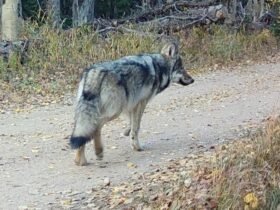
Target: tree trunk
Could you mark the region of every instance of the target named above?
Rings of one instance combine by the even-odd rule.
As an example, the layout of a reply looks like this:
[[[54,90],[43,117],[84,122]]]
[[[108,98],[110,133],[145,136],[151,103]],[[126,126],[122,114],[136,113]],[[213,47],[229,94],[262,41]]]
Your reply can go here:
[[[162,7],[163,5],[163,1],[161,0],[157,0],[157,5],[156,3],[157,7]]]
[[[60,0],[48,0],[47,3],[47,8],[48,14],[52,23],[52,24],[54,28],[58,28],[59,27],[61,18],[60,19],[61,14],[60,5]]]
[[[0,30],[2,27],[2,10],[3,0],[0,0]]]
[[[115,0],[110,0],[110,19],[113,19],[115,15]]]
[[[258,0],[254,0],[253,3],[253,22],[257,22],[259,15],[258,16],[259,11],[258,13],[259,9]]]
[[[265,8],[263,7],[265,7],[265,3],[264,0],[260,0],[260,12],[259,17],[260,17],[264,15]]]
[[[94,21],[94,6],[95,0],[82,0],[84,1],[78,0],[74,0],[73,3],[72,9],[73,15],[73,26],[81,26],[81,25],[90,23]]]
[[[3,0],[0,0],[0,30],[2,27],[2,10]]]
[[[5,40],[10,41],[14,41],[18,39],[19,35],[22,25],[22,13],[21,0],[7,0],[3,2],[2,9],[2,39]]]
[[[148,10],[152,8],[152,1],[150,0],[142,0],[142,6],[144,10]]]

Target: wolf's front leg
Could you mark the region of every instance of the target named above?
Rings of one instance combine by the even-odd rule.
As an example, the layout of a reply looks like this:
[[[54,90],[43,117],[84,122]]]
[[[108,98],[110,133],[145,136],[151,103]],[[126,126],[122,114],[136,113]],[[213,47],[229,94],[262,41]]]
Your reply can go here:
[[[85,157],[85,145],[84,145],[79,148],[78,149],[76,153],[75,161],[76,165],[82,166],[87,165],[87,161]]]
[[[129,136],[131,131],[131,128],[129,124],[129,127],[125,129],[125,131],[123,133],[124,136]]]
[[[140,145],[139,143],[138,136],[139,131],[140,127],[140,125],[143,113],[146,106],[146,102],[145,101],[141,102],[136,106],[131,114],[131,124],[130,137],[132,150],[133,149],[137,151],[141,151],[143,150]]]

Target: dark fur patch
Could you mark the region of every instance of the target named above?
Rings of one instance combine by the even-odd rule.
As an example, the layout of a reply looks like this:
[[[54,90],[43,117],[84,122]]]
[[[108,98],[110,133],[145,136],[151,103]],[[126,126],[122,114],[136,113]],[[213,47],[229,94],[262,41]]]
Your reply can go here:
[[[161,65],[157,62],[154,59],[153,61],[153,65],[155,69],[156,73],[157,76],[158,74],[158,80],[154,82],[158,82],[158,87],[157,94],[161,92],[169,86],[170,82],[170,78],[168,74],[169,69],[168,68],[166,65]],[[166,84],[162,84],[163,82],[163,77],[167,77],[168,80]]]
[[[89,137],[84,137],[80,136],[76,137],[75,136],[71,136],[70,140],[70,144],[72,149],[77,149],[84,145],[92,139]]]
[[[149,71],[149,67],[147,65],[143,65],[142,63],[136,61],[142,61],[143,59],[143,55],[139,55],[134,57],[137,57],[138,60],[135,60],[126,59],[125,58],[126,62],[121,64],[123,65],[127,65],[136,66],[143,70]]]
[[[129,91],[125,80],[123,77],[121,77],[118,83],[118,85],[119,85],[124,88],[126,96],[127,99],[129,95]]]
[[[80,76],[80,80],[82,80],[83,76],[84,78],[92,68],[88,68],[84,69]]]
[[[165,83],[163,87],[159,87],[159,92],[158,93],[162,92],[164,90],[169,86],[170,82],[170,77],[167,77],[168,81],[167,79],[166,85]]]
[[[97,97],[96,96],[95,94],[88,91],[83,91],[83,99],[89,101],[93,100]]]
[[[180,58],[176,59],[176,60],[173,67],[172,72],[178,71],[179,69],[183,69],[183,65],[182,60],[183,59]]]

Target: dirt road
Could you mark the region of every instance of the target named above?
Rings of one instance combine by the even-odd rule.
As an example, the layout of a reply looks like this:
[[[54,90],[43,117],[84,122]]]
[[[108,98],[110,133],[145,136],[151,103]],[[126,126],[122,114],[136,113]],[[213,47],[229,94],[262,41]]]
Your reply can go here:
[[[85,192],[103,183],[106,176],[114,184],[127,179],[133,173],[138,173],[151,170],[169,160],[203,149],[208,149],[212,146],[244,135],[248,129],[260,123],[264,118],[279,111],[280,105],[280,63],[259,65],[226,71],[214,72],[195,77],[195,83],[187,87],[174,85],[154,99],[149,105],[144,115],[140,135],[140,141],[145,148],[144,152],[135,152],[131,150],[128,138],[121,135],[126,124],[125,119],[118,119],[105,126],[103,132],[103,141],[105,146],[104,161],[95,161],[95,156],[90,143],[87,148],[87,157],[90,164],[85,167],[76,167],[73,162],[74,152],[68,147],[68,137],[71,133],[73,122],[73,106],[61,105],[54,105],[47,107],[40,107],[28,113],[20,113],[16,114],[8,113],[0,114],[0,138],[1,142],[0,157],[0,209],[6,210],[30,208],[49,209],[60,203],[65,194]]]

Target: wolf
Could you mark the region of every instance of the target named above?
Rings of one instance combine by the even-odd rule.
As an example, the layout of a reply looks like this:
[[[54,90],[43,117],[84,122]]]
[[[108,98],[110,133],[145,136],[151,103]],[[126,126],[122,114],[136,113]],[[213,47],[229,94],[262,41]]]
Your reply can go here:
[[[75,120],[73,132],[70,138],[70,144],[73,149],[77,149],[75,160],[76,165],[86,165],[85,148],[86,143],[93,139],[95,152],[97,159],[103,159],[103,145],[101,139],[101,130],[104,124],[116,118],[122,113],[126,114],[130,121],[130,125],[124,133],[126,136],[130,135],[131,147],[137,151],[143,150],[139,143],[138,136],[142,115],[147,104],[154,96],[160,93],[168,87],[173,82],[178,83],[184,86],[191,84],[194,80],[183,67],[183,63],[178,51],[178,46],[173,43],[168,43],[162,49],[160,53],[154,54],[142,54],[124,57],[117,60],[93,64],[91,67],[83,71],[78,90],[77,103],[75,113]]]

